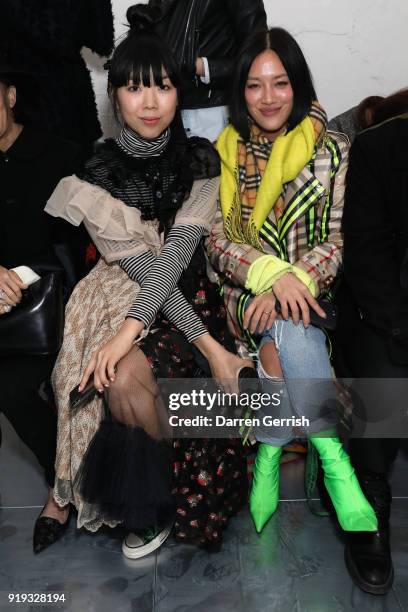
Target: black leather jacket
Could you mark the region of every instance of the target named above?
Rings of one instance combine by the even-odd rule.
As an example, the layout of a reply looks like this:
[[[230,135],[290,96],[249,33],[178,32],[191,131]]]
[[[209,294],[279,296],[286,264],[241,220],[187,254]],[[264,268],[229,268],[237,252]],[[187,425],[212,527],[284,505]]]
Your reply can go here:
[[[173,52],[181,68],[184,79],[181,98],[181,108],[201,108],[219,106],[228,104],[229,89],[234,61],[240,46],[249,35],[260,29],[266,29],[266,15],[262,0],[150,0],[148,5],[161,7],[164,15],[157,27],[158,33],[166,40]],[[210,85],[203,84],[200,78],[195,76],[195,65],[197,57],[206,57],[209,63],[210,77]]]

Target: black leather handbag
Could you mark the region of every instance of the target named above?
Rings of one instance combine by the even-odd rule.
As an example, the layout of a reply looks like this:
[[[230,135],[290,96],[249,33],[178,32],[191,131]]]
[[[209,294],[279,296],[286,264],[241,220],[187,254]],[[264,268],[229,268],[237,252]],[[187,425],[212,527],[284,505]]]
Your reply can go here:
[[[9,312],[0,316],[0,357],[15,356],[46,355],[57,353],[62,345],[64,324],[63,283],[61,272],[49,272],[22,292],[22,301]]]

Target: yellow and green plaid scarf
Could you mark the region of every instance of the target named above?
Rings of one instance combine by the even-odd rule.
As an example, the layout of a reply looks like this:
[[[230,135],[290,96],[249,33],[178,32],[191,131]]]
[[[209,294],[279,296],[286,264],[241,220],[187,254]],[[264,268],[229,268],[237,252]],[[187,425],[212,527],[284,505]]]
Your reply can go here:
[[[318,102],[314,102],[308,116],[291,131],[281,135],[274,141],[269,157],[257,153],[263,149],[265,152],[266,138],[261,129],[253,123],[251,127],[250,143],[245,143],[231,124],[221,134],[217,142],[217,147],[221,160],[221,175],[220,198],[226,236],[233,242],[249,244],[262,251],[259,232],[273,207],[278,220],[283,211],[283,186],[293,180],[312,158],[316,145],[324,137],[327,121],[326,114]],[[246,180],[240,185],[239,168],[245,168],[244,175]],[[246,222],[243,218],[243,208],[245,212]]]

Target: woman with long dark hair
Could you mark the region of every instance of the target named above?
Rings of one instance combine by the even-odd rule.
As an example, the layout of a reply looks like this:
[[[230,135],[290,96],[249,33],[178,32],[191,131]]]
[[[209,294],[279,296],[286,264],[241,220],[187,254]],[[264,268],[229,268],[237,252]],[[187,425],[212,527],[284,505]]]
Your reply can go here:
[[[235,380],[242,366],[251,364],[224,349],[225,314],[216,285],[209,283],[201,238],[211,230],[218,192],[219,159],[209,141],[186,138],[177,113],[178,74],[175,61],[163,41],[152,31],[157,14],[147,6],[137,5],[128,10],[130,30],[113,54],[109,69],[109,90],[114,109],[124,125],[117,141],[108,140],[86,164],[84,173],[61,182],[48,204],[47,211],[75,223],[84,222],[103,258],[95,268],[76,288],[68,306],[64,343],[53,375],[59,415],[55,497],[62,507],[72,501],[78,509],[78,524],[94,531],[104,524],[112,526],[123,524],[130,533],[123,544],[124,555],[136,559],[154,550],[167,538],[174,520],[174,533],[179,540],[219,546],[222,530],[231,515],[246,502],[246,463],[238,440],[176,440],[171,446],[165,438],[157,378],[192,378],[197,371],[194,348],[207,358],[214,377]],[[106,394],[103,403],[100,394],[82,408],[69,413],[69,392],[81,380],[82,391],[92,373],[95,389]]]
[[[337,273],[342,257],[341,222],[348,151],[346,138],[326,131],[326,114],[318,103],[309,69],[301,50],[291,35],[283,29],[273,28],[253,36],[244,47],[236,63],[231,109],[232,124],[220,136],[217,146],[222,162],[220,205],[216,222],[208,240],[208,251],[212,264],[220,276],[231,329],[240,344],[258,351],[258,371],[268,391],[281,394],[280,403],[260,411],[257,416],[282,417],[282,426],[270,426],[264,418],[254,432],[260,443],[256,459],[250,507],[257,531],[261,530],[277,508],[279,494],[279,461],[283,445],[304,431],[320,455],[325,473],[325,482],[343,529],[353,531],[375,531],[377,524],[375,514],[362,493],[348,457],[335,431],[336,413],[333,409],[334,385],[324,332],[312,322],[324,322],[325,314],[316,298],[328,292]],[[296,430],[293,424],[309,420],[309,426]]]

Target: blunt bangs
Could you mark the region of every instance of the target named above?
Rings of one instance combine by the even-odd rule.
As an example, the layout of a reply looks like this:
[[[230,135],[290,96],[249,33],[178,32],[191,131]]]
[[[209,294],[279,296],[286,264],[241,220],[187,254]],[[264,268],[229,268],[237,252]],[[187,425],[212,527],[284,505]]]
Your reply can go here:
[[[149,87],[153,84],[159,86],[163,86],[163,71],[167,76],[175,88],[179,88],[180,80],[177,67],[172,54],[163,41],[153,34],[145,35],[139,32],[129,36],[119,44],[114,53],[110,65],[108,79],[110,89],[115,89],[127,85],[131,80],[136,85],[142,83],[145,87]]]
[[[230,109],[231,122],[246,142],[250,137],[247,107],[245,97],[245,91],[248,75],[253,61],[266,50],[272,50],[278,55],[286,71],[293,90],[293,109],[288,121],[288,130],[291,130],[299,124],[309,112],[312,102],[317,98],[308,64],[296,40],[285,30],[281,28],[273,28],[269,30],[259,31],[249,38],[241,49],[233,76]]]

